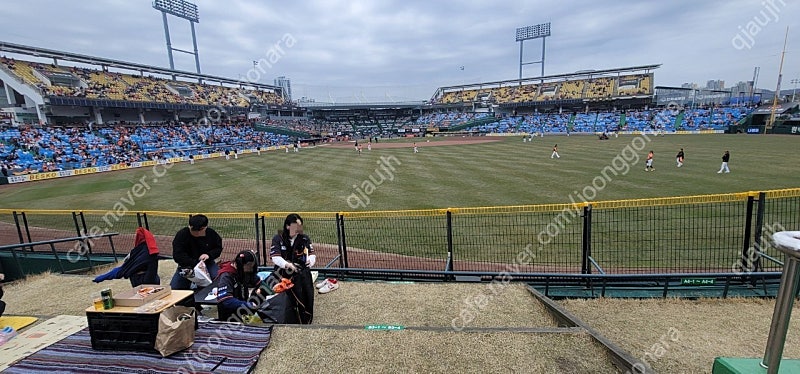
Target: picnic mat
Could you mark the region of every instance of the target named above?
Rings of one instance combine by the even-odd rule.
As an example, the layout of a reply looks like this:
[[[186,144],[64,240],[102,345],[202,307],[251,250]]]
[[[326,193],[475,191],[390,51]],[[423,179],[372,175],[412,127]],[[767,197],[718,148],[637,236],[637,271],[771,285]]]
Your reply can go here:
[[[128,373],[136,372],[141,373],[228,373],[232,374],[249,373],[257,362],[260,354],[269,344],[272,330],[271,326],[260,327],[218,322],[200,322],[195,335],[195,343],[189,348],[165,358],[156,353],[125,351],[101,351],[92,349],[88,327],[79,331],[50,346],[39,351],[18,362],[3,372],[11,374],[48,373],[83,373],[87,374]]]
[[[0,328],[3,328],[7,326],[11,326],[13,328],[18,331],[23,328],[37,321],[38,319],[37,317],[19,316],[4,316],[0,318]]]
[[[14,362],[38,351],[86,327],[87,323],[86,317],[72,316],[61,315],[50,319],[17,334],[17,336],[0,346],[0,371],[7,368]]]

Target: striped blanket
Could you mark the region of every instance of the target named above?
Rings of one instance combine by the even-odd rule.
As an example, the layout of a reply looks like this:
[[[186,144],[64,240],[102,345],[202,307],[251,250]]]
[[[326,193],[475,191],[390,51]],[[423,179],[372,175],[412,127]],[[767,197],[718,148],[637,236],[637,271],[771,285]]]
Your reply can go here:
[[[195,343],[188,349],[164,358],[158,353],[115,351],[98,351],[92,349],[88,327],[18,362],[2,373],[18,373],[23,374],[38,373],[81,373],[89,374],[130,373],[134,372],[143,373],[249,373],[255,365],[261,352],[269,345],[272,329],[271,325],[262,327],[223,323],[201,322],[195,336]]]

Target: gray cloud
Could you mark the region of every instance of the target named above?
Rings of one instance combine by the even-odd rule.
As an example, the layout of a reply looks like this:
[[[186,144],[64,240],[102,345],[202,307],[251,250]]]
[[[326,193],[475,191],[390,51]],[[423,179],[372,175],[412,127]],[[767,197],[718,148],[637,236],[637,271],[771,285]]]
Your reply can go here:
[[[656,85],[678,85],[684,82],[704,83],[710,79],[724,79],[727,85],[751,79],[753,67],[761,66],[760,87],[774,89],[785,29],[797,30],[800,23],[795,16],[800,6],[794,2],[773,0],[779,13],[754,36],[751,48],[735,49],[730,40],[767,7],[767,3],[744,0],[724,1],[592,1],[460,2],[447,0],[434,2],[388,0],[384,1],[321,1],[276,2],[249,0],[218,1],[197,0],[200,16],[197,33],[203,72],[233,78],[246,75],[254,60],[262,58],[287,33],[297,40],[263,76],[261,82],[270,83],[275,76],[290,76],[296,96],[307,96],[322,100],[428,99],[440,86],[517,78],[519,45],[513,40],[516,27],[551,21],[553,35],[547,39],[546,74],[554,74],[657,63],[664,64],[656,73]],[[0,34],[6,41],[160,66],[168,66],[160,13],[151,8],[151,0],[62,2],[30,0],[3,7],[4,21],[0,26]],[[175,48],[191,49],[188,22],[170,17],[170,28]],[[784,83],[799,76],[797,54],[790,49],[799,42],[791,40],[784,69]],[[176,53],[176,69],[194,70],[193,56]],[[526,41],[526,61],[539,59],[540,41]],[[525,76],[538,76],[539,65],[525,66]]]

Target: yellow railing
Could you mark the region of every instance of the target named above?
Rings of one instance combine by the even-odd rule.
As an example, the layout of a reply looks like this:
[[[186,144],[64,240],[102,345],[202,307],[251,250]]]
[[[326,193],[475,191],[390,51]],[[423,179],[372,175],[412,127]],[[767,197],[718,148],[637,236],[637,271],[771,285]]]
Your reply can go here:
[[[434,216],[444,215],[448,211],[455,215],[478,215],[524,213],[559,212],[566,210],[578,210],[590,204],[594,210],[645,207],[670,206],[722,203],[726,202],[745,201],[750,196],[757,197],[760,192],[764,192],[767,198],[784,198],[800,196],[800,188],[787,189],[687,196],[631,199],[625,200],[592,201],[561,204],[549,204],[477,207],[445,208],[410,210],[358,211],[328,212],[296,212],[305,218],[321,219],[334,218],[337,213],[342,216],[352,218],[411,217]],[[184,212],[162,211],[138,211],[150,216],[173,217],[187,217],[191,214],[205,213],[209,218],[253,218],[256,212]],[[73,212],[82,212],[86,214],[107,214],[109,211],[95,210],[24,210],[28,213],[33,213],[45,215],[54,215],[69,214]],[[271,212],[263,211],[256,213],[262,217],[283,217],[293,212]],[[24,209],[0,209],[0,214],[10,214],[15,211],[20,211]]]

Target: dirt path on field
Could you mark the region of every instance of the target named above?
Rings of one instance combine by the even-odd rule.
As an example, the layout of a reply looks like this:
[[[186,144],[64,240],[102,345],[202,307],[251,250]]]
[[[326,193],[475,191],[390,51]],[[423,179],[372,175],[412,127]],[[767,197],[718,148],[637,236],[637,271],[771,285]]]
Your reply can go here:
[[[429,139],[421,139],[415,143],[419,148],[428,147],[473,144],[481,144],[501,141],[502,139],[498,138],[480,137],[453,137],[453,139],[439,140],[429,141]],[[411,142],[399,142],[392,140],[393,141],[381,142],[382,141],[372,143],[372,149],[409,148],[413,147]],[[352,149],[354,147],[355,141],[339,141],[341,142],[327,143],[324,146],[335,148],[348,148]],[[365,145],[368,143],[362,140],[358,142],[361,145]]]

